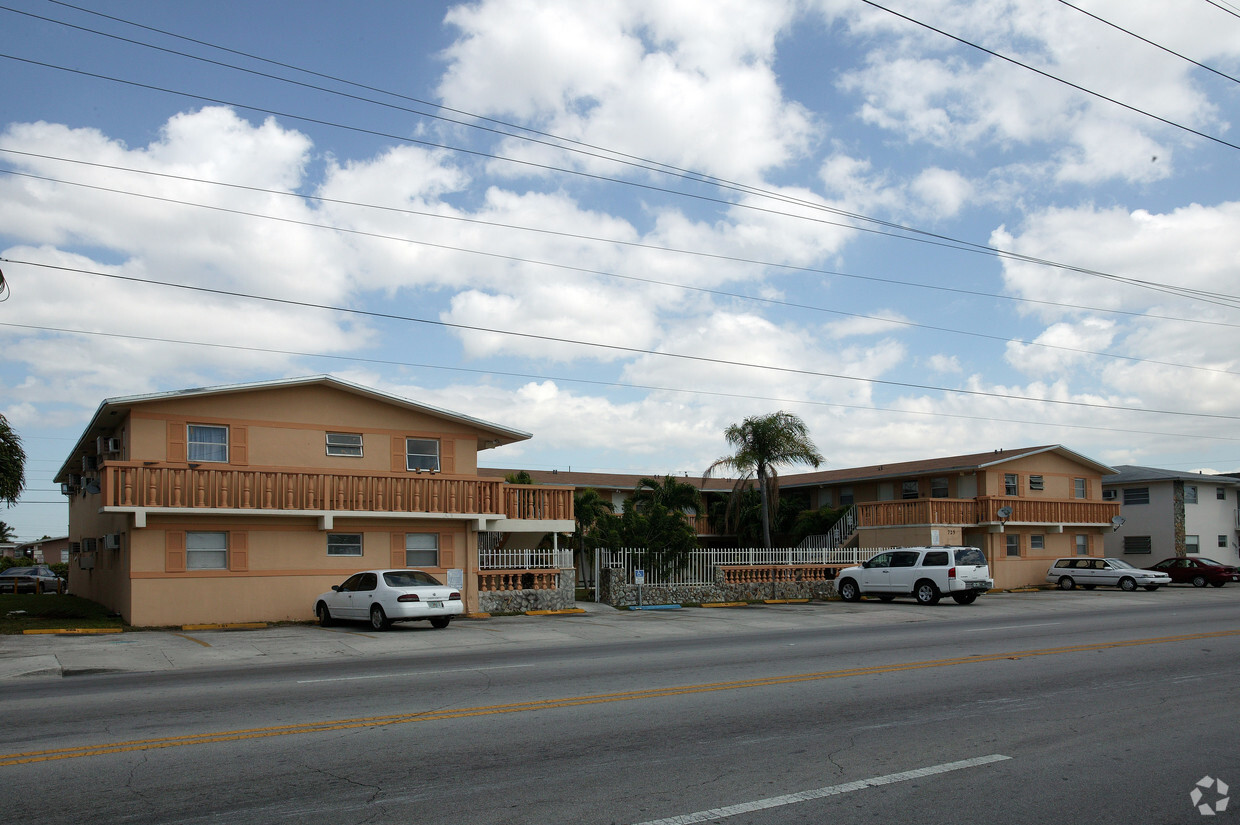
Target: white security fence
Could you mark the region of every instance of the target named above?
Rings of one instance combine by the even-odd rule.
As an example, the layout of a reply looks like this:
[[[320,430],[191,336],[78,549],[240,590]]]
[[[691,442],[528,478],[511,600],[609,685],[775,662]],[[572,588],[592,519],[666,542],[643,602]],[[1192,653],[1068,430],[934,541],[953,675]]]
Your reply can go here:
[[[486,548],[479,546],[479,567],[483,570],[523,570],[572,569],[574,565],[571,548],[524,549]]]
[[[596,566],[601,569],[620,569],[626,572],[625,581],[633,582],[633,570],[643,569],[646,585],[710,585],[716,582],[718,568],[817,566],[841,567],[859,564],[882,550],[869,548],[822,548],[796,547],[792,548],[700,548],[690,551],[684,564],[674,571],[660,574],[649,551],[635,548],[599,549],[596,553]]]

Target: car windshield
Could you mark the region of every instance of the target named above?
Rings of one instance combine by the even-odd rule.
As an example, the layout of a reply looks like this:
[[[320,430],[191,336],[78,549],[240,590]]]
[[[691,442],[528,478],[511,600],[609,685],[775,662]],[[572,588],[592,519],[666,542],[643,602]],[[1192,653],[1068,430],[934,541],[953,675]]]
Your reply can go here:
[[[391,587],[406,587],[424,585],[441,585],[439,581],[432,576],[422,571],[408,570],[410,571],[390,571],[383,574],[384,582]]]
[[[20,576],[31,575],[33,572],[33,568],[21,567],[15,567],[7,570],[0,574],[6,576]]]
[[[1107,560],[1114,568],[1137,569],[1125,560],[1112,558]]]
[[[955,555],[957,565],[968,566],[983,566],[987,565],[986,559],[981,550],[977,548],[970,547],[956,550]]]

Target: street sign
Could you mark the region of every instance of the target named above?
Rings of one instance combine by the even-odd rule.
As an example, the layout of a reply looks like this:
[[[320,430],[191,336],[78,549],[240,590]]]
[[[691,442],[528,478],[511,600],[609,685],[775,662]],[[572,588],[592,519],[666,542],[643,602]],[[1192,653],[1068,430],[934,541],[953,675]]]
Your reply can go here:
[[[638,585],[645,585],[645,573],[644,569],[634,569],[634,583]]]

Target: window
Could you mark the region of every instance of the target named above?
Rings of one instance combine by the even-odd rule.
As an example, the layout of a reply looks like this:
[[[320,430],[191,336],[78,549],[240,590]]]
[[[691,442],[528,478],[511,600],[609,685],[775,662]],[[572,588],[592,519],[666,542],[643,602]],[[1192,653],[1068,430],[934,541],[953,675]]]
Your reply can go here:
[[[1087,483],[1085,478],[1074,478],[1074,498],[1081,499],[1087,498]]]
[[[186,570],[227,570],[227,534],[223,532],[187,532],[186,537]]]
[[[1140,505],[1149,503],[1149,487],[1141,487],[1139,488],[1125,488],[1123,491],[1123,505]]]
[[[1004,479],[1005,495],[1010,496],[1015,496],[1019,495],[1019,489],[1018,474],[1005,474]]]
[[[920,496],[919,489],[919,483],[915,480],[902,482],[902,499],[916,499]]]
[[[359,457],[363,456],[362,447],[362,438],[361,434],[339,433],[328,432],[326,436],[326,454],[330,456],[338,456]]]
[[[1089,544],[1089,535],[1077,534],[1075,538],[1076,555],[1088,555],[1090,551]]]
[[[1045,539],[1044,535],[1030,535],[1030,551],[1041,551],[1045,549]]]
[[[945,477],[931,478],[931,494],[932,498],[947,498],[949,495],[949,479]]]
[[[1194,485],[1186,485],[1184,488],[1184,500],[1186,504],[1198,504],[1198,488]]]
[[[328,533],[327,538],[327,556],[348,556],[359,557],[363,556],[362,534],[358,533],[352,534],[344,534]]]
[[[1010,557],[1016,557],[1020,556],[1020,539],[1019,535],[1013,534],[1008,534],[1006,537],[1006,555]]]
[[[1186,554],[1200,554],[1200,541],[1198,535],[1185,535],[1185,550]]]
[[[438,548],[438,535],[427,533],[408,533],[406,537],[406,554],[405,565],[413,567],[439,567]]]
[[[1226,492],[1225,488],[1219,487],[1216,490],[1216,500],[1226,500]]]
[[[1044,490],[1044,477],[1041,475],[1029,475],[1029,489],[1032,491],[1040,491]]]
[[[839,493],[839,505],[842,507],[854,505],[854,494],[852,486],[845,486],[840,488]]]
[[[1223,534],[1219,534],[1217,537],[1217,547],[1222,548],[1227,548],[1228,544],[1227,535]]]
[[[945,567],[949,565],[949,551],[932,551],[926,553],[923,562],[923,566],[941,566]]]
[[[187,440],[187,457],[189,462],[219,462],[228,463],[228,428],[223,426],[195,425],[188,425]]]
[[[439,440],[428,439],[406,438],[407,469],[411,471],[424,470],[435,472],[439,471]]]
[[[1103,500],[1108,501],[1114,501],[1118,499],[1118,491],[1113,488],[1108,489],[1103,489],[1102,494]]]
[[[1151,536],[1123,536],[1123,552],[1127,554],[1150,554],[1152,551],[1152,540]]]

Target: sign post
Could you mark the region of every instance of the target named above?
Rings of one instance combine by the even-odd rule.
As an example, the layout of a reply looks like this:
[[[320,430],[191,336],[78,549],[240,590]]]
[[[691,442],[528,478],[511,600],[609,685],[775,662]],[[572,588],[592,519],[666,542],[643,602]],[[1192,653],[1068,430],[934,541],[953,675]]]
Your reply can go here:
[[[645,582],[645,573],[644,569],[634,569],[634,582],[637,586],[638,608],[642,607],[642,587]]]

